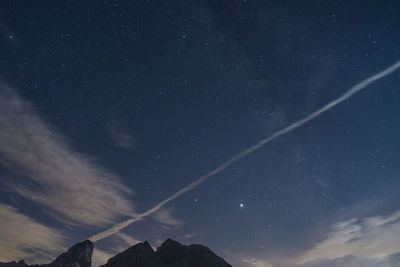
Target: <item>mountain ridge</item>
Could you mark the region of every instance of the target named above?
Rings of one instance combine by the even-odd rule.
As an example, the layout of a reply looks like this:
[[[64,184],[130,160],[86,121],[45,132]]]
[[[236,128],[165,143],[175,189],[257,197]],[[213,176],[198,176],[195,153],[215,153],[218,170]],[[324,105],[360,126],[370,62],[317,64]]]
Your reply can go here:
[[[155,251],[153,249],[147,241],[136,244],[108,259],[107,263],[98,267],[233,267],[207,247],[199,244],[183,245],[178,242],[168,238]],[[78,243],[73,246],[66,252],[61,254],[52,262],[48,264],[32,265],[26,264],[23,260],[16,262],[0,263],[0,267],[91,267],[91,261],[94,245],[89,239]]]

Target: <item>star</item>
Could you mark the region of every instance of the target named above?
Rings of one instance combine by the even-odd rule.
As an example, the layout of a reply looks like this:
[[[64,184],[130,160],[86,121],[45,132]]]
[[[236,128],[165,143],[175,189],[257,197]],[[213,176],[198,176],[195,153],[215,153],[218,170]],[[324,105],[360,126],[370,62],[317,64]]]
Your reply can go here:
[[[241,203],[239,204],[240,208],[244,208],[244,203]]]

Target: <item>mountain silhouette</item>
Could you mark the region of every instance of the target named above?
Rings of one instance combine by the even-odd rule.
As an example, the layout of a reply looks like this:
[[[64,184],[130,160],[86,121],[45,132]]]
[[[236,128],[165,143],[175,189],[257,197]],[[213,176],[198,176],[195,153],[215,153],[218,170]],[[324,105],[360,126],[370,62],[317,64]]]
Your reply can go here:
[[[194,244],[187,246],[168,238],[155,252],[147,241],[137,244],[116,255],[108,260],[107,263],[99,267],[232,267],[232,266],[205,246]],[[73,246],[66,252],[57,257],[54,261],[48,264],[34,265],[29,265],[22,261],[16,262],[0,263],[0,267],[91,267],[91,259],[94,245],[91,241],[87,240]]]
[[[178,242],[168,238],[155,252],[147,241],[145,242],[137,244],[109,259],[107,263],[100,267],[179,267],[232,267],[225,260],[218,256],[207,247],[200,245],[191,245],[187,246],[183,245]]]

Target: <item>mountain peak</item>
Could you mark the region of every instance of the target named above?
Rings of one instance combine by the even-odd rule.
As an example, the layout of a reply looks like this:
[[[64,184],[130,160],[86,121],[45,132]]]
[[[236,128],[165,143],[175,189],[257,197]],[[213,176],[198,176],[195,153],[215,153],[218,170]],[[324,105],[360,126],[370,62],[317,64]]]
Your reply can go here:
[[[189,246],[183,245],[169,238],[155,251],[151,247],[148,242],[139,243],[118,254],[112,258],[108,260],[107,264],[100,267],[232,267],[227,262],[215,254],[207,247],[199,245],[191,245]]]
[[[176,241],[169,238],[162,243],[160,247],[157,248],[157,252],[158,254],[160,250],[170,250],[183,249],[184,247],[185,246]]]
[[[91,265],[91,260],[94,244],[89,240],[85,240],[72,246],[67,252],[62,254],[56,258],[56,260],[52,262],[49,266],[54,267],[63,266],[67,266],[67,264],[71,264],[71,266],[76,266],[73,264],[78,264],[78,266],[83,267],[90,267]]]
[[[152,267],[161,266],[162,262],[156,253],[147,241],[139,243],[129,248],[113,257],[108,260],[106,264],[101,266],[102,267],[118,266],[119,267]]]

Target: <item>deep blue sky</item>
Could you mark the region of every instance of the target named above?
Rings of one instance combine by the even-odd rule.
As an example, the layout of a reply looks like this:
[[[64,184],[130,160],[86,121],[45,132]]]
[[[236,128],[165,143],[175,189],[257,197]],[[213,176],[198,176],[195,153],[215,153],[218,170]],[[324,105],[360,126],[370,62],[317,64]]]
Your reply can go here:
[[[0,156],[1,206],[0,232],[6,241],[0,242],[0,261],[23,257],[34,262],[35,255],[52,247],[49,258],[72,244],[89,237],[135,214],[145,211],[217,166],[233,155],[336,98],[351,86],[400,60],[400,4],[395,1],[258,1],[168,1],[2,1],[0,5],[0,74],[2,81],[0,92]],[[147,240],[155,247],[168,236],[186,244],[198,242],[207,246],[236,266],[360,266],[395,266],[400,250],[400,242],[390,237],[400,233],[399,199],[400,153],[400,112],[399,73],[394,73],[369,87],[359,94],[300,128],[272,142],[169,204],[156,214],[129,226],[117,234],[95,243],[104,253],[114,254],[139,240]],[[37,232],[35,242],[24,240],[25,231]]]

